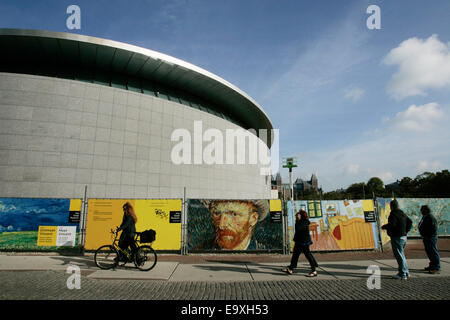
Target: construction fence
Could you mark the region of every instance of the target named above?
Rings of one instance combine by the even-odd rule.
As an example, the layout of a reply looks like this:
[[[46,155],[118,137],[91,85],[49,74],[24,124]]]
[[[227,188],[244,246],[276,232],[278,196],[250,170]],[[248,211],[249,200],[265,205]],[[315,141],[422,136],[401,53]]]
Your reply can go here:
[[[26,198],[0,198],[0,250],[33,251],[43,250],[48,251],[75,248],[86,250],[94,250],[103,245],[112,243],[111,230],[121,225],[124,213],[123,205],[128,202],[134,209],[137,219],[135,227],[137,232],[153,228],[156,232],[156,240],[152,246],[157,251],[178,252],[182,254],[201,252],[238,252],[277,252],[288,253],[292,251],[295,219],[294,214],[302,209],[308,212],[311,221],[310,230],[313,243],[311,247],[313,251],[372,250],[380,249],[390,240],[384,231],[379,228],[388,221],[390,199],[380,198],[373,200],[324,200],[290,201],[254,199],[247,200],[197,199],[78,199]],[[437,219],[439,227],[438,232],[439,236],[449,236],[450,199],[420,199],[398,198],[399,206],[413,221],[413,228],[408,236],[412,237],[419,236],[417,226],[421,218],[420,207],[426,204]]]

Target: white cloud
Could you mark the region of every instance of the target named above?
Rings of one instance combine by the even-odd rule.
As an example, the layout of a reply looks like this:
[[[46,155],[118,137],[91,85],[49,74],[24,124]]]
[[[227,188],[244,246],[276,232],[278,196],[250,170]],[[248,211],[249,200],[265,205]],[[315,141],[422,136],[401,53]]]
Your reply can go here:
[[[419,39],[415,37],[402,42],[399,46],[391,50],[383,60],[383,64],[398,66],[398,71],[392,77],[388,85],[387,90],[390,95],[396,99],[400,100],[410,96],[415,96],[419,95],[423,96],[427,95],[427,90],[432,89],[450,88],[450,43],[446,44],[440,41],[437,35],[433,35],[425,40]]]
[[[443,111],[438,104],[433,102],[421,106],[411,105],[407,110],[397,113],[392,119],[388,118],[383,121],[387,123],[391,123],[394,127],[411,131],[428,131],[432,130],[436,122],[441,119],[444,115]]]
[[[7,205],[3,204],[0,200],[0,212],[5,212],[14,211],[18,209],[13,205]]]
[[[360,165],[358,164],[349,164],[345,169],[345,174],[349,175],[358,174],[360,171]]]
[[[361,140],[339,148],[328,148],[313,152],[297,154],[302,164],[300,173],[319,171],[319,183],[326,192],[340,188],[345,188],[356,182],[366,182],[372,177],[380,177],[385,184],[391,183],[406,176],[413,177],[426,171],[434,172],[449,168],[450,162],[450,151],[448,147],[450,139],[450,126],[444,125],[450,121],[450,113],[448,108],[439,108],[435,102],[421,106],[412,106],[397,114],[392,119],[380,123],[376,134],[370,135],[361,135]],[[416,130],[421,123],[429,123],[427,132]]]
[[[349,99],[355,102],[359,101],[361,99],[365,92],[365,90],[358,88],[353,88],[347,90],[344,96],[347,99]]]
[[[440,168],[444,167],[440,161],[433,161],[421,160],[423,161],[419,161],[417,165],[417,170],[421,172],[430,171],[435,171],[439,169]]]
[[[393,180],[394,180],[394,174],[392,172],[388,171],[386,172],[382,172],[376,175],[377,176],[383,181],[389,182]]]

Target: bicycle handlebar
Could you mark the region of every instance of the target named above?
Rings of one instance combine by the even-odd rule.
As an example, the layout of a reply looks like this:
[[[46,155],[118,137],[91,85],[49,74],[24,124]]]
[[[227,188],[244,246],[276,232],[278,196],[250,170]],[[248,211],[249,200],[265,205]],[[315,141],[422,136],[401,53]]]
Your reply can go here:
[[[114,229],[110,229],[110,233],[115,235],[115,239],[117,239],[118,233],[117,231],[118,227],[116,227],[115,231]],[[134,233],[135,236],[139,236],[143,233],[141,232],[134,232]],[[135,240],[137,240],[137,237],[136,238]]]

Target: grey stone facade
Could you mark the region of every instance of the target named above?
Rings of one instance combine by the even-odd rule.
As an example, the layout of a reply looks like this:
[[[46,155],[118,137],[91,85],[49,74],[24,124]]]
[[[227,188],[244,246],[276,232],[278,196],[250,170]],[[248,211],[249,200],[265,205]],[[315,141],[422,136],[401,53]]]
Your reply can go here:
[[[85,185],[88,191],[88,197],[107,198],[182,198],[184,186],[188,198],[270,199],[270,179],[260,174],[260,165],[174,165],[171,160],[171,149],[177,143],[171,141],[171,134],[175,128],[185,128],[192,132],[194,120],[203,121],[203,129],[216,128],[221,130],[239,128],[235,124],[211,114],[170,101],[131,91],[84,82],[39,76],[8,73],[0,73],[0,197],[34,197],[79,198],[84,196]]]

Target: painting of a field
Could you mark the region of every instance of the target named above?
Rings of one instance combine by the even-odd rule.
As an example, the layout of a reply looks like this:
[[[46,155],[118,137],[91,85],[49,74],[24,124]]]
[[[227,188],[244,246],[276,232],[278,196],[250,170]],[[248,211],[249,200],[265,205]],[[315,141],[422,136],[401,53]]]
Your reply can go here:
[[[78,223],[70,222],[71,199],[30,198],[0,198],[0,250],[57,250],[58,247],[37,246],[38,232],[40,226],[76,226],[78,234]]]
[[[20,231],[18,232],[4,232],[0,234],[0,248],[4,250],[39,250],[43,251],[54,250],[58,250],[62,247],[57,247],[53,246],[49,247],[43,246],[37,246],[38,232],[36,231]],[[78,243],[78,232],[76,235],[76,243]]]

